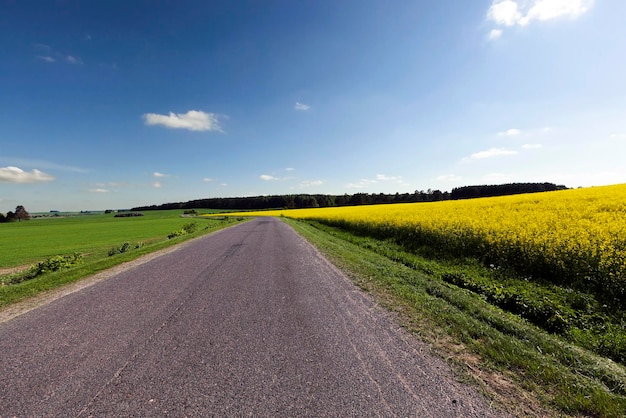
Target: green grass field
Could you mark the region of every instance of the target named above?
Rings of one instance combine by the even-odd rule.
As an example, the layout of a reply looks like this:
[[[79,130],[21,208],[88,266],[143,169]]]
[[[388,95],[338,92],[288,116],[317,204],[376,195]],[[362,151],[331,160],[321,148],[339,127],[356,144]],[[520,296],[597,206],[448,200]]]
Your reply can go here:
[[[0,224],[0,269],[34,263],[52,256],[77,252],[89,258],[96,258],[106,254],[110,248],[128,242],[133,245],[142,242],[146,245],[165,240],[170,232],[181,229],[184,224],[197,221],[199,229],[211,224],[210,218],[182,218],[183,210],[173,210],[171,211],[145,211],[143,217],[115,218],[113,214],[101,214],[59,217],[36,218],[28,221]],[[201,210],[202,214],[215,211]]]

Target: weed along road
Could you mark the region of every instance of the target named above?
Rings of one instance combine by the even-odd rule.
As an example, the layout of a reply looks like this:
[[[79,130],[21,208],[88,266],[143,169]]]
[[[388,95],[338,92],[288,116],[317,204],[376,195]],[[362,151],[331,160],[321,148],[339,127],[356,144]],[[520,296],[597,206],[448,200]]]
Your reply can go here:
[[[64,417],[141,416],[260,416],[283,417],[308,416],[370,416],[469,417],[496,416],[476,390],[455,382],[445,363],[429,354],[427,349],[398,326],[388,314],[330,264],[313,247],[278,219],[260,218],[202,238],[152,260],[46,304],[0,324],[0,416],[60,416]]]

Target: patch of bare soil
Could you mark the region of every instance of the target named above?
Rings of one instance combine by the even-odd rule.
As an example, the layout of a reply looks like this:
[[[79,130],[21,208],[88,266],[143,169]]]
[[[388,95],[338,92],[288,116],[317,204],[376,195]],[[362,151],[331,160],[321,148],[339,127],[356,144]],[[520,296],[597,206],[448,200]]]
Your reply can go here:
[[[19,266],[8,268],[0,268],[0,276],[17,273],[26,270],[32,266],[32,264],[28,264],[26,265]]]

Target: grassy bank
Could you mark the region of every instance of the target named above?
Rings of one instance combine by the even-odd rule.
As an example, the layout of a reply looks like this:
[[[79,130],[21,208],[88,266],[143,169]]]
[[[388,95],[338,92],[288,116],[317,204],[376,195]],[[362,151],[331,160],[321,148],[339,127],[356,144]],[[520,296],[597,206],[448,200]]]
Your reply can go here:
[[[449,359],[461,375],[478,383],[493,400],[517,415],[535,416],[543,414],[581,416],[621,417],[626,409],[626,369],[614,361],[585,349],[561,336],[538,327],[529,319],[498,306],[491,297],[478,289],[489,287],[479,281],[505,272],[494,272],[471,260],[437,261],[406,252],[395,244],[366,237],[359,237],[338,229],[311,222],[284,219],[315,245],[338,266],[346,271],[358,285],[374,294],[388,308],[397,312],[405,327],[430,343],[439,354]],[[582,302],[572,298],[574,304]]]

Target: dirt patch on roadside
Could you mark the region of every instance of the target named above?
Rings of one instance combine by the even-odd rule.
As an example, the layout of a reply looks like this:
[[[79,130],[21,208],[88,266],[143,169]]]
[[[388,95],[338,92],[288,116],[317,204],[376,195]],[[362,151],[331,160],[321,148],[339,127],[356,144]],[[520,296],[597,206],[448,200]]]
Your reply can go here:
[[[0,268],[0,276],[17,273],[20,272],[24,271],[30,268],[33,264],[29,264],[25,265],[8,268]]]

